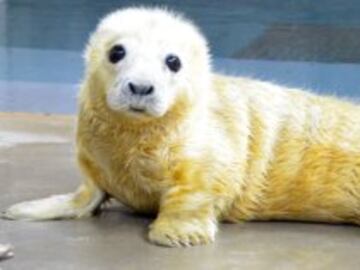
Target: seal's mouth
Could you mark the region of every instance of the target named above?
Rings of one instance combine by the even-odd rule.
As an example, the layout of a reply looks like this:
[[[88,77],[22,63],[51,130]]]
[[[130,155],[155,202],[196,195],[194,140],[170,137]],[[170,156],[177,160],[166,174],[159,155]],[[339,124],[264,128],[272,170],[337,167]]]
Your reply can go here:
[[[142,108],[131,106],[130,105],[129,109],[131,112],[140,113],[145,113],[146,111],[146,109],[144,108]]]

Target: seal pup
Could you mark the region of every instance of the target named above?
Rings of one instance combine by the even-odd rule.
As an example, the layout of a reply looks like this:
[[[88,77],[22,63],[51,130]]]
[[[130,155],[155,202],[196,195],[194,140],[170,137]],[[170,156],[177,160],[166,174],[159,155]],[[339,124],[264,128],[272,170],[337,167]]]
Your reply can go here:
[[[150,227],[148,236],[151,242],[167,246],[187,246],[210,243],[214,240],[219,221],[270,220],[279,219],[330,222],[360,223],[360,106],[330,97],[323,97],[304,91],[246,78],[235,78],[213,73],[206,39],[194,24],[178,14],[160,8],[128,8],[113,12],[102,20],[91,37],[85,53],[86,69],[80,93],[76,143],[78,160],[85,179],[76,192],[18,204],[9,208],[4,214],[7,218],[38,220],[82,217],[91,215],[108,194],[136,211],[143,213],[157,213],[157,217]]]

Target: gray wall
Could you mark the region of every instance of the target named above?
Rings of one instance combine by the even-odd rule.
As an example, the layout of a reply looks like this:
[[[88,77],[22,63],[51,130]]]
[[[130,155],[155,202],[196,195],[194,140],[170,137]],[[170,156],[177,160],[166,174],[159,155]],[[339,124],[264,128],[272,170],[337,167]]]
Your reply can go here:
[[[102,16],[115,9],[131,5],[164,5],[184,13],[198,24],[210,41],[216,71],[231,74],[249,76],[290,86],[311,89],[317,92],[334,94],[356,98],[360,96],[360,0],[298,0],[294,1],[272,0],[267,1],[259,0],[161,0],[157,1],[119,0],[9,0],[6,7],[2,2],[0,7],[0,111],[29,111],[53,113],[75,113],[77,85],[81,79],[83,70],[81,53],[90,33]]]

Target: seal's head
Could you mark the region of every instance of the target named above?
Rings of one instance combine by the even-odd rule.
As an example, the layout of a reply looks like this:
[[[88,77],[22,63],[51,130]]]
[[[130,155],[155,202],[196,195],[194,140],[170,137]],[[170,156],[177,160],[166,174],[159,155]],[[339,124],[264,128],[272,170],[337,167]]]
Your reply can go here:
[[[159,118],[171,111],[177,103],[185,101],[190,104],[202,99],[210,77],[210,66],[206,39],[191,22],[179,15],[163,9],[155,8],[128,8],[113,12],[102,20],[91,38],[85,54],[87,70],[87,76],[97,81],[97,87],[93,87],[90,97],[103,101],[110,110],[121,115],[135,118]]]

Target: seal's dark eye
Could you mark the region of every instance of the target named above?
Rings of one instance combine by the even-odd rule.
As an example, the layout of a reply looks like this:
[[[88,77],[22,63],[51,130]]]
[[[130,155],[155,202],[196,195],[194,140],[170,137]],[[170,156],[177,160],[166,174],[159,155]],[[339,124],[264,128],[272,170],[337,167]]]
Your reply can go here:
[[[118,62],[124,58],[126,54],[125,48],[121,45],[114,45],[109,52],[108,58],[110,62],[114,64]]]
[[[169,69],[173,72],[178,72],[180,70],[181,66],[181,62],[178,56],[170,54],[166,57],[165,62]]]

